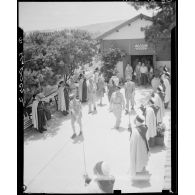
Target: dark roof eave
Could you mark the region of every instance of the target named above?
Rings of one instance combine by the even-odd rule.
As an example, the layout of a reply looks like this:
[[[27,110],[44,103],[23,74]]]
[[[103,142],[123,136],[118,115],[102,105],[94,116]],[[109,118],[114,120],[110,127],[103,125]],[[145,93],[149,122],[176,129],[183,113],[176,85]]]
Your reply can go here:
[[[131,23],[137,20],[138,18],[143,17],[145,19],[152,21],[152,17],[147,16],[143,14],[140,14],[136,16],[135,17],[130,19],[119,25],[108,31],[97,37],[96,36],[96,40],[100,40],[106,36],[110,34],[116,30],[121,28],[127,24]]]

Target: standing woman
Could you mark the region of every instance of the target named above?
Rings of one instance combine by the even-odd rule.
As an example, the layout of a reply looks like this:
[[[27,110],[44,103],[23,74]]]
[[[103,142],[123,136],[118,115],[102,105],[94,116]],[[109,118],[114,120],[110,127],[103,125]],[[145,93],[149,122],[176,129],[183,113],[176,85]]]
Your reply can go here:
[[[69,112],[69,102],[70,102],[69,98],[70,86],[66,83],[64,87],[64,93],[65,99],[66,109],[66,113],[64,114],[68,114]]]
[[[111,103],[110,102],[112,94],[115,92],[116,88],[116,86],[113,80],[110,78],[108,86],[108,99],[110,104],[109,109],[111,112],[112,110]]]
[[[83,76],[84,75],[80,74],[79,79],[79,99],[82,103],[82,98],[83,84]]]
[[[82,102],[87,102],[87,87],[86,78],[84,75],[83,79],[82,90]]]
[[[65,101],[64,90],[63,82],[62,80],[59,84],[58,93],[58,110],[61,111],[65,116],[66,110],[66,105]]]

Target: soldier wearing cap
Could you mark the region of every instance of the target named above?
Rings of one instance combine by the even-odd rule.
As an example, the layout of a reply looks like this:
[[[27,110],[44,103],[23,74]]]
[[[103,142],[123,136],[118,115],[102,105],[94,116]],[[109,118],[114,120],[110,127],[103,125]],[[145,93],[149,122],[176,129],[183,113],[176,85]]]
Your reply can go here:
[[[71,120],[71,124],[73,131],[73,135],[70,137],[73,139],[76,137],[75,124],[77,122],[80,128],[80,131],[79,136],[82,136],[82,110],[81,103],[78,98],[77,100],[76,97],[76,91],[74,88],[73,93],[71,97],[72,100],[70,102],[70,106]]]
[[[130,172],[131,176],[137,176],[138,173],[146,171],[145,170],[145,168],[147,164],[149,156],[149,148],[148,143],[146,137],[147,127],[145,124],[145,120],[143,115],[137,115],[134,122],[135,122],[135,127],[133,127],[132,132],[132,134],[130,140]]]
[[[84,175],[85,182],[87,186],[86,189],[87,193],[113,193],[113,189],[115,181],[115,177],[110,174],[110,167],[106,162],[102,161],[99,162],[98,161],[94,167],[93,171],[94,173],[94,177],[90,179],[88,175]]]
[[[118,129],[119,129],[119,126],[121,122],[122,110],[126,109],[125,108],[125,103],[123,94],[120,92],[120,88],[119,86],[116,88],[116,92],[113,93],[111,97],[111,100],[110,101],[114,116],[116,117],[116,121],[115,128]]]
[[[130,80],[132,79],[128,78],[126,83],[125,84],[124,88],[125,90],[126,107],[126,114],[130,113],[129,112],[129,102],[131,102],[131,106],[132,110],[134,110],[134,106],[135,102],[134,98],[135,96],[135,83]]]

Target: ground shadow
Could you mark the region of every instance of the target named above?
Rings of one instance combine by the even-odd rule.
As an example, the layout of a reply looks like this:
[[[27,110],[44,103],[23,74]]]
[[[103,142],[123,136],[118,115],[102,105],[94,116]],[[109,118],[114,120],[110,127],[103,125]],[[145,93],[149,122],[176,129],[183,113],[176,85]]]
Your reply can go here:
[[[56,136],[63,122],[70,119],[70,114],[66,116],[59,112],[57,112],[53,114],[51,119],[47,122],[47,131],[45,131],[42,133],[39,132],[32,127],[25,130],[24,131],[24,143],[27,144],[28,144],[29,141],[33,141],[43,139],[43,140],[47,138],[47,137],[51,137]]]
[[[165,146],[155,146],[150,148],[150,152],[153,153],[158,153],[163,151],[167,149],[168,148],[164,145]]]
[[[128,129],[129,128],[119,127],[119,129],[116,129],[117,131],[121,133],[127,131]]]
[[[82,136],[77,136],[75,139],[74,138],[72,143],[75,144],[79,143],[77,144],[79,144],[83,142],[84,141],[84,137]]]
[[[139,188],[142,188],[140,189],[150,187],[151,185],[149,180],[133,180],[132,182],[132,186]]]
[[[108,104],[101,104],[103,105],[100,104],[96,104],[100,107],[104,107]]]

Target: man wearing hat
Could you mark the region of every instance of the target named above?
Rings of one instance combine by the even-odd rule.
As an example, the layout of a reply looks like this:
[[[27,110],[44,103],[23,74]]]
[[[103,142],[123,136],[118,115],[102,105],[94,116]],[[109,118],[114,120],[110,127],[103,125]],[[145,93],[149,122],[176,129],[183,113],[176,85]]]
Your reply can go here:
[[[145,123],[148,129],[146,135],[147,141],[149,141],[149,139],[155,137],[157,135],[156,128],[156,118],[155,113],[153,109],[153,107],[152,109],[149,103],[148,105],[144,106],[145,105],[141,105],[140,109],[143,113],[143,114],[145,117]]]
[[[72,99],[70,103],[70,107],[71,119],[71,124],[73,131],[73,135],[71,137],[72,139],[76,138],[76,136],[75,123],[77,122],[80,128],[80,131],[79,136],[82,136],[82,110],[81,103],[78,98],[77,100],[76,97],[76,89],[74,89],[71,98]]]
[[[99,163],[98,161],[94,167],[93,172],[94,172],[94,176],[92,179],[87,176],[89,175],[86,175],[84,176],[86,185],[87,185],[86,189],[87,193],[113,193],[113,189],[115,181],[115,180],[114,176],[110,175],[110,169],[109,165],[105,162],[104,161],[100,161]]]
[[[34,128],[38,130],[40,133],[44,133],[42,132],[48,130],[45,128],[47,120],[46,115],[45,109],[42,101],[41,101],[45,96],[41,93],[39,94],[37,94],[34,101],[33,100],[32,111],[32,121]]]
[[[130,113],[129,112],[129,102],[131,102],[131,107],[133,111],[134,109],[135,100],[134,102],[135,93],[135,83],[130,80],[132,79],[128,78],[127,77],[127,82],[126,82],[124,87],[125,91],[126,107],[126,114]]]
[[[89,80],[87,91],[89,109],[88,114],[92,113],[92,112],[91,106],[93,105],[94,110],[93,110],[94,112],[98,111],[96,109],[96,92],[97,88],[95,83],[91,77]]]
[[[116,117],[116,121],[115,128],[118,129],[119,129],[119,126],[121,122],[122,110],[126,109],[125,108],[125,103],[123,94],[120,91],[120,87],[118,87],[120,86],[116,87],[116,92],[113,93],[111,97],[111,100],[110,101],[114,116]]]
[[[132,128],[132,134],[130,138],[130,173],[132,177],[137,176],[140,172],[144,172],[148,161],[149,155],[149,148],[148,143],[146,137],[147,128],[145,124],[145,120],[143,115],[137,115],[135,119],[135,127]]]

